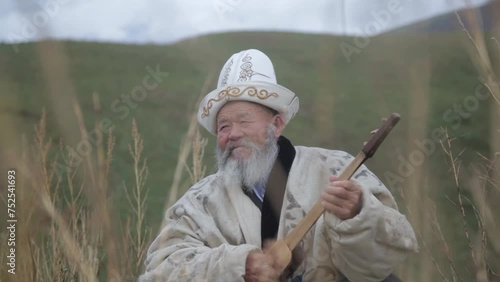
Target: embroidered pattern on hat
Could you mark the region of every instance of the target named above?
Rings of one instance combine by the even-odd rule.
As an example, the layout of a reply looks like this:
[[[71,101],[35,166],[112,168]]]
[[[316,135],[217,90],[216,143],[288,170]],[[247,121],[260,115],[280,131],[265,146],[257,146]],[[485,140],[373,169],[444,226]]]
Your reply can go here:
[[[233,60],[232,58],[226,67],[224,71],[224,75],[221,83],[221,86],[226,86],[227,84],[227,82],[231,68],[232,64],[233,64]]]
[[[206,105],[203,109],[202,118],[204,118],[208,116],[212,107],[215,102],[218,102],[224,99],[228,100],[232,97],[238,97],[246,93],[249,96],[256,97],[261,100],[265,100],[271,97],[277,98],[280,96],[274,92],[270,93],[267,90],[263,89],[258,90],[255,86],[248,86],[242,90],[238,88],[227,87],[226,89],[219,92],[216,98],[209,99]]]
[[[237,81],[240,82],[249,80],[252,76],[256,75],[260,75],[265,77],[270,78],[270,77],[261,73],[255,72],[251,69],[253,65],[251,62],[252,57],[248,54],[246,54],[244,58],[242,60],[243,64],[239,67],[241,68],[240,75]]]

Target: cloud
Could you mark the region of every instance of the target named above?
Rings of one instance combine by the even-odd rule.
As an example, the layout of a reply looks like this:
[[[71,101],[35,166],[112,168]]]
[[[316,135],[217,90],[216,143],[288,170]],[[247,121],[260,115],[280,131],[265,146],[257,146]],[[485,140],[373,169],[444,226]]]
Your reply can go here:
[[[182,39],[208,33],[241,30],[274,30],[316,33],[362,35],[367,34],[366,29],[375,31],[375,34],[463,7],[466,2],[457,0],[427,1],[403,0],[349,0],[343,1],[319,0],[312,2],[295,0],[170,0],[47,0],[29,1],[3,0],[0,6],[0,40],[10,42],[31,41],[46,37],[62,39],[140,43],[142,42],[169,43]],[[389,19],[386,12],[391,5],[398,5],[400,12],[390,12]],[[469,0],[475,5],[485,4],[489,0]]]
[[[101,41],[105,40],[114,41],[128,41],[128,36],[127,27],[133,24],[140,24],[144,21],[141,15],[146,16],[145,9],[145,2],[138,0],[129,0],[125,2],[117,0],[100,1],[96,0],[86,0],[72,7],[64,6],[52,23],[51,28],[52,35],[61,38],[74,38],[88,40],[96,40]]]

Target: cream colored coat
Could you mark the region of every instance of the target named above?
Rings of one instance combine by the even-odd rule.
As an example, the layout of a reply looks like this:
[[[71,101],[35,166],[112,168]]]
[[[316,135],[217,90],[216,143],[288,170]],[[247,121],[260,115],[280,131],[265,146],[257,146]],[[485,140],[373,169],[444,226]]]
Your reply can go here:
[[[184,196],[166,212],[165,227],[149,248],[146,263],[146,271],[138,281],[243,281],[246,257],[249,252],[257,249],[261,246],[260,229],[261,212],[240,187],[224,187],[218,175],[214,174],[205,178],[188,190]],[[396,203],[388,190],[364,165],[358,170],[353,179],[359,183],[363,193],[363,207],[358,215],[348,220],[341,220],[327,211],[309,232],[299,246],[307,256],[294,275],[303,275],[303,281],[338,281],[345,277],[351,281],[380,281],[387,277],[406,256],[408,252],[418,249],[413,229],[404,216],[397,211]],[[284,197],[278,233],[278,238],[283,238],[297,223],[319,198],[321,193],[328,184],[330,174],[337,175],[354,158],[346,152],[296,146],[296,156],[291,168]]]

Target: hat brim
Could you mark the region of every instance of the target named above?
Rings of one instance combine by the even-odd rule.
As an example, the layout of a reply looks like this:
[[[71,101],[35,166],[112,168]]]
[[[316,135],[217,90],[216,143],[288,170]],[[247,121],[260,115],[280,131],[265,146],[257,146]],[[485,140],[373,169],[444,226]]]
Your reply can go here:
[[[275,110],[283,115],[285,124],[289,122],[299,109],[299,101],[294,92],[280,85],[266,82],[254,81],[248,83],[241,83],[220,87],[208,93],[200,104],[198,112],[198,122],[212,134],[216,134],[216,120],[219,110],[227,103],[233,101],[246,101],[260,104]]]

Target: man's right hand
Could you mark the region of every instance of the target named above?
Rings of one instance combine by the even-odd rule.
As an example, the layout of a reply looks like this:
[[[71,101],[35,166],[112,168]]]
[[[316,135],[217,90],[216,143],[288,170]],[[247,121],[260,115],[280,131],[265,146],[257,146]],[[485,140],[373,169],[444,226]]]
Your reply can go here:
[[[266,254],[259,250],[260,251],[253,251],[248,254],[246,261],[246,270],[244,278],[246,282],[252,282],[275,281],[279,281],[280,273],[274,266],[274,261],[270,255]]]

